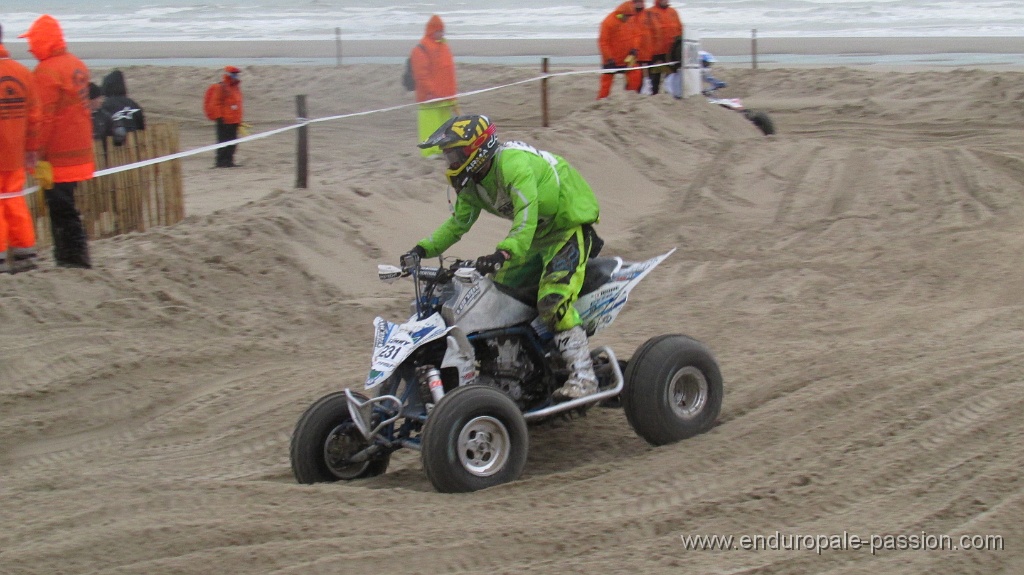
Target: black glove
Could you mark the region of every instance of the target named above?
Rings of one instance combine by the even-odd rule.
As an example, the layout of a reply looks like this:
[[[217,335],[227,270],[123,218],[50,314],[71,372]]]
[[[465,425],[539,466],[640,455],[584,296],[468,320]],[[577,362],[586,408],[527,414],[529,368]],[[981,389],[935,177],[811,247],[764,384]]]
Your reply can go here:
[[[417,244],[416,246],[401,256],[400,260],[401,266],[404,270],[415,266],[417,262],[426,256],[426,252],[424,248]]]
[[[501,269],[502,265],[510,258],[510,254],[504,250],[499,250],[492,254],[477,258],[475,265],[476,270],[481,274],[485,275],[490,273],[494,273]]]

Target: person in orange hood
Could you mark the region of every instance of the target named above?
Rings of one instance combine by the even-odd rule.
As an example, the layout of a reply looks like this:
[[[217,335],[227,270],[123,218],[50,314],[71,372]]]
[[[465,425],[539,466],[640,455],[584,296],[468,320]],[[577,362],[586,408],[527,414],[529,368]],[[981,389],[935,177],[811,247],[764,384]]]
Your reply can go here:
[[[2,42],[2,28],[0,28],[0,121],[0,273],[26,271],[35,267],[34,260],[36,256],[34,222],[24,197],[20,195],[4,197],[3,194],[22,192],[26,180],[26,169],[33,169],[38,145],[38,127],[40,120],[40,106],[32,73],[24,66],[12,59]],[[12,261],[8,265],[7,258],[9,247]]]
[[[419,141],[425,140],[450,118],[459,114],[458,106],[456,98],[457,88],[454,58],[444,37],[445,32],[443,20],[437,15],[432,15],[426,26],[424,36],[410,54],[410,64],[415,82],[416,101],[421,103],[418,111]],[[437,147],[420,150],[423,157],[440,154]],[[436,99],[442,99],[435,102],[428,102]]]
[[[39,131],[39,158],[52,165],[53,187],[44,192],[50,218],[55,262],[58,267],[91,268],[85,231],[75,204],[74,193],[78,183],[92,178],[94,170],[91,114],[89,103],[89,70],[82,61],[68,52],[60,25],[52,16],[44,15],[39,17],[21,37],[27,38],[29,52],[40,61],[33,72],[42,108],[42,114]]]
[[[639,27],[632,21],[637,12],[635,3],[642,4],[642,0],[628,0],[621,4],[602,21],[598,40],[598,44],[604,69],[631,68],[636,66],[640,46]],[[643,75],[640,69],[625,70],[627,91],[637,91],[641,88]],[[610,93],[615,74],[620,72],[610,72],[601,75],[600,86],[597,99],[606,98]]]
[[[658,43],[654,48],[653,63],[666,63],[676,37],[683,35],[683,26],[677,11],[669,5],[669,0],[656,0],[655,5],[648,11],[653,17],[658,34]],[[659,94],[662,73],[666,73],[672,70],[667,66],[649,69],[648,75],[651,80],[652,94]]]
[[[207,115],[216,122],[216,132],[217,142],[221,143],[237,139],[239,132],[239,128],[243,121],[243,98],[240,86],[240,78],[241,70],[234,66],[226,66],[223,72],[221,82],[210,86],[205,95],[204,108],[208,110]],[[215,168],[222,168],[239,167],[233,160],[237,145],[229,145],[217,149]]]
[[[645,67],[653,63],[658,49],[661,45],[661,30],[657,24],[657,16],[649,9],[645,9],[644,0],[634,0],[634,8],[636,12],[633,22],[637,28],[636,32],[638,39],[638,64],[642,67],[642,74],[649,78],[654,68]],[[638,92],[643,91],[638,88]]]

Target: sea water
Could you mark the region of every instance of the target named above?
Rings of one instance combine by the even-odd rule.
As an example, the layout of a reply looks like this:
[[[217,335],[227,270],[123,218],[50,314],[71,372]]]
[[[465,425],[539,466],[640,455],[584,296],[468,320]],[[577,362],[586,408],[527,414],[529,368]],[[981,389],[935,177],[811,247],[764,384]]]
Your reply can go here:
[[[39,14],[48,13],[59,19],[67,37],[75,42],[168,40],[179,41],[214,40],[332,40],[338,28],[343,38],[355,40],[413,40],[421,36],[430,14],[438,14],[445,20],[447,36],[454,39],[516,39],[595,38],[602,19],[619,4],[617,0],[167,0],[0,0],[0,22],[9,41],[24,31]],[[690,0],[671,2],[694,37],[748,37],[755,28],[759,37],[800,37],[889,36],[905,37],[996,36],[1024,36],[1024,0],[747,0]]]

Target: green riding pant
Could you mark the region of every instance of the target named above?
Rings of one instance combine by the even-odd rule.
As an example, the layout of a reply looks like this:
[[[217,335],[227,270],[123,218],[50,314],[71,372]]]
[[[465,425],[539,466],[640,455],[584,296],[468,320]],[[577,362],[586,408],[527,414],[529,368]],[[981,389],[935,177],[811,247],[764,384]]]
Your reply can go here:
[[[576,226],[565,230],[555,231],[541,238],[535,238],[526,257],[521,259],[514,258],[496,274],[495,281],[514,288],[538,284],[537,306],[540,317],[553,332],[566,331],[580,324],[580,317],[574,306],[583,285],[586,266],[592,246],[591,236],[585,232],[582,226]]]

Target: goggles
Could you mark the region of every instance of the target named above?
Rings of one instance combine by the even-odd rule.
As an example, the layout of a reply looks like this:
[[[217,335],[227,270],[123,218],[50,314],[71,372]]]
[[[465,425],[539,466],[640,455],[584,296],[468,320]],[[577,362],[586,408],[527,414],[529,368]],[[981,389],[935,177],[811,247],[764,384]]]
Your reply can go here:
[[[465,146],[443,149],[443,154],[450,170],[456,170],[462,167],[466,163],[469,158],[469,147]]]

